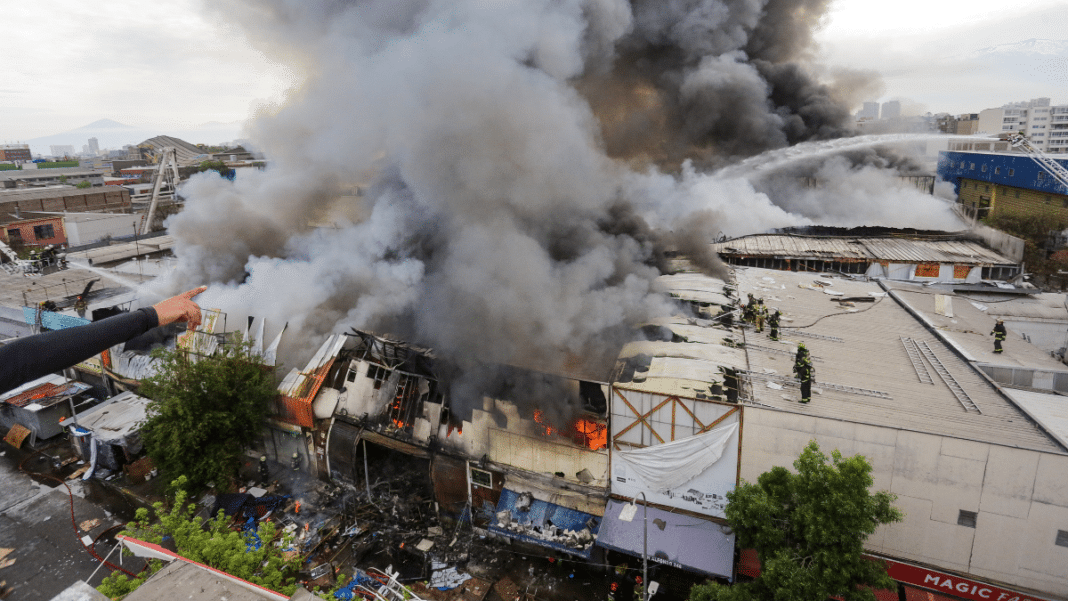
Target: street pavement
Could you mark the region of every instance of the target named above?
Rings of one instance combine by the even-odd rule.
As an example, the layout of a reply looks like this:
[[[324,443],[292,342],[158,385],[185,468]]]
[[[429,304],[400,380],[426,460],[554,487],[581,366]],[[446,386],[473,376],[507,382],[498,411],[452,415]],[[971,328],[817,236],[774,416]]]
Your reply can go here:
[[[113,526],[125,523],[127,518],[116,515],[99,504],[114,502],[94,491],[98,484],[72,481],[75,526],[71,514],[71,496],[63,484],[40,477],[34,478],[19,470],[19,462],[25,459],[24,468],[30,472],[53,472],[52,458],[18,451],[5,443],[0,443],[0,549],[12,549],[0,563],[0,581],[6,581],[6,601],[26,601],[49,600],[78,580],[87,581],[100,564],[86,549],[80,539],[83,535],[95,538]],[[114,529],[96,545],[97,553],[103,558],[114,547]],[[89,583],[95,586],[110,570],[102,567]],[[117,564],[119,553],[115,552],[110,560]],[[74,464],[59,473],[69,473]],[[96,503],[85,497],[97,497]],[[80,525],[86,525],[87,531],[81,530]]]

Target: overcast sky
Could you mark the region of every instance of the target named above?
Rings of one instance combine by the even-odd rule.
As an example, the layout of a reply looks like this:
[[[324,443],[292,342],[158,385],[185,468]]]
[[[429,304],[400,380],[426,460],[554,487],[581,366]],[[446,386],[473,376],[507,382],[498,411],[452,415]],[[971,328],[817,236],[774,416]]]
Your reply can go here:
[[[0,25],[0,39],[4,40],[4,65],[0,79],[0,143],[63,132],[105,117],[131,125],[182,129],[213,121],[242,121],[264,103],[280,101],[300,75],[271,62],[249,46],[236,29],[217,21],[202,8],[201,0],[86,2],[82,0],[53,0],[49,2],[6,2]],[[1068,58],[1053,59],[1052,67],[1018,69],[1012,81],[990,76],[970,55],[977,49],[1035,38],[1068,39],[1068,11],[1060,0],[837,0],[818,38],[818,61],[827,68],[844,67],[875,70],[883,76],[884,92],[877,100],[900,99],[915,112],[974,112],[1016,100],[1048,95],[1056,103],[1068,103]]]

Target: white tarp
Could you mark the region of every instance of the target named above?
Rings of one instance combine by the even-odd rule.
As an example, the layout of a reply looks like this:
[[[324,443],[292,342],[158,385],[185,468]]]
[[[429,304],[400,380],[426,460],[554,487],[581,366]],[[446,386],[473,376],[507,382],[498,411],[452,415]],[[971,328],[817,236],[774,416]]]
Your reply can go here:
[[[649,489],[659,492],[665,492],[687,483],[710,467],[720,459],[727,444],[738,427],[736,422],[701,434],[662,444],[629,451],[617,451],[614,455],[624,461],[638,478],[648,485]]]

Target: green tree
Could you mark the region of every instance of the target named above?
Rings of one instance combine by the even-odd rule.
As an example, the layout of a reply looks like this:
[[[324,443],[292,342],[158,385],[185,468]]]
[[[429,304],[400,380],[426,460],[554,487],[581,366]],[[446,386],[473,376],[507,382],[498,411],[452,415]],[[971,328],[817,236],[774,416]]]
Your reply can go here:
[[[1068,228],[1068,218],[1049,207],[1031,212],[1015,211],[998,209],[984,220],[986,224],[1025,240],[1024,261],[1029,272],[1042,276],[1047,276],[1055,272],[1058,267],[1057,263],[1049,261],[1049,254],[1053,249],[1049,248],[1050,234]]]
[[[188,482],[184,477],[171,483],[175,493],[169,510],[161,503],[154,504],[152,512],[144,508],[138,509],[133,522],[120,534],[159,545],[167,536],[173,540],[178,554],[184,557],[286,595],[292,595],[296,590],[295,575],[300,559],[295,555],[287,561],[284,552],[292,547],[292,539],[288,535],[280,537],[274,523],[265,520],[259,524],[257,532],[259,545],[256,549],[255,538],[245,533],[231,529],[231,520],[221,511],[213,518],[206,520],[195,515],[197,505],[189,502],[185,487]],[[110,598],[121,597],[135,589],[149,576],[163,565],[155,561],[145,574],[132,579],[117,571],[103,580],[98,590]]]
[[[218,160],[213,161],[204,161],[200,163],[199,170],[201,172],[209,170],[217,171],[222,177],[228,177],[235,172],[226,165],[224,161]]]
[[[268,404],[276,395],[273,373],[250,353],[248,343],[224,344],[213,356],[190,356],[179,350],[161,351],[156,355],[163,359],[157,375],[143,381],[140,393],[152,400],[148,409],[148,418],[142,430],[145,449],[156,465],[170,478],[187,477],[190,487],[195,491],[212,480],[224,490],[236,475],[245,450],[259,437],[268,412]]]
[[[59,176],[59,180],[61,184],[66,184],[68,180],[68,178],[66,174],[62,174]]]
[[[870,463],[861,455],[845,458],[836,449],[829,460],[812,440],[794,463],[796,475],[783,467],[774,467],[760,476],[756,484],[743,482],[736,490],[729,493],[726,517],[740,548],[755,548],[761,563],[761,575],[755,581],[728,587],[716,584],[697,585],[691,590],[690,601],[812,601],[837,596],[849,601],[875,601],[870,588],[894,588],[894,583],[880,563],[862,557],[864,541],[879,525],[900,521],[903,514],[892,505],[896,496],[884,491],[869,493],[873,482]]]
[[[90,182],[86,181],[81,181],[83,182],[78,183],[75,187],[79,189],[86,189],[91,188],[92,184]]]

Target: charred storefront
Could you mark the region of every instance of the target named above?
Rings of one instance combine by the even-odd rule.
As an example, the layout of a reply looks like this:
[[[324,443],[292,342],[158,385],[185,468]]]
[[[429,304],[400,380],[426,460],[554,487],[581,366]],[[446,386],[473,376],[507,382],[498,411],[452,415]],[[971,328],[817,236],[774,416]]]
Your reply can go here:
[[[609,389],[606,383],[504,365],[468,371],[458,378],[477,384],[479,392],[457,403],[437,374],[434,355],[428,350],[356,330],[326,350],[337,356],[321,374],[324,382],[311,406],[314,418],[329,412],[325,454],[319,473],[357,489],[369,489],[384,476],[381,465],[425,473],[424,483],[432,489],[437,512],[494,535],[547,547],[589,559],[608,491],[607,398]]]

